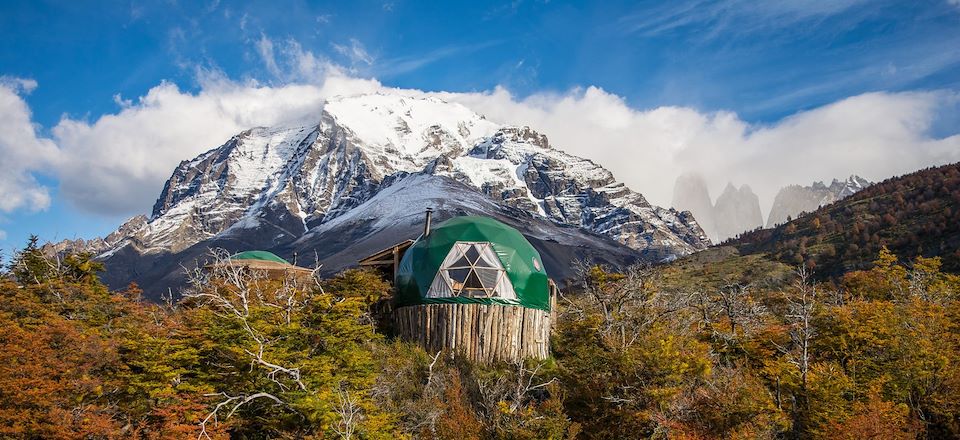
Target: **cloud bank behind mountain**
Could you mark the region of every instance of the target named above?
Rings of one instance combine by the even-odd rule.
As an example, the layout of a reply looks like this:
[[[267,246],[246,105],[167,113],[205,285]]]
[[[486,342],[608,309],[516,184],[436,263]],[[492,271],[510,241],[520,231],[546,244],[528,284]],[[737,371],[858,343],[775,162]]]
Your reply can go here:
[[[674,178],[683,173],[700,173],[715,194],[729,181],[752,186],[766,213],[777,190],[784,185],[856,174],[875,181],[928,166],[960,161],[960,135],[946,127],[957,127],[959,96],[951,90],[865,93],[797,113],[773,123],[758,124],[743,120],[733,111],[677,107],[635,108],[618,95],[594,86],[518,97],[502,86],[488,91],[462,93],[391,88],[303,49],[294,41],[274,42],[262,37],[260,56],[274,77],[266,81],[230,79],[215,70],[197,69],[198,91],[186,91],[169,82],[160,83],[135,100],[116,97],[117,111],[88,120],[67,115],[49,129],[34,124],[26,97],[38,84],[28,79],[4,78],[0,85],[0,165],[6,171],[0,178],[0,212],[44,209],[50,202],[50,185],[57,185],[60,195],[83,210],[108,215],[147,213],[168,175],[178,163],[225,142],[231,136],[250,127],[314,122],[326,99],[334,96],[376,92],[434,96],[461,103],[499,123],[528,125],[546,134],[557,148],[596,161],[657,205],[670,205]]]

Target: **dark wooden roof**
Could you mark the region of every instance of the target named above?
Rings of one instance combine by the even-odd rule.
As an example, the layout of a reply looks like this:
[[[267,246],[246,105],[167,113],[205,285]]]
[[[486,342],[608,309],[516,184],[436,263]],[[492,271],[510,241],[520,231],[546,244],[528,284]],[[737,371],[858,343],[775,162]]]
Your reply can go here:
[[[411,239],[407,239],[375,253],[358,261],[360,266],[393,266],[399,258],[415,241]],[[395,249],[398,255],[394,255]]]

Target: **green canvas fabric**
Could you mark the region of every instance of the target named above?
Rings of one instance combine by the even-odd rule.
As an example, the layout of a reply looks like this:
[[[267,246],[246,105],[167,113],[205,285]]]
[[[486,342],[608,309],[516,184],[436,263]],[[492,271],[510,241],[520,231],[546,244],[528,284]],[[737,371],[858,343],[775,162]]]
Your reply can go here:
[[[427,304],[452,303],[498,304],[513,305],[549,311],[550,307],[548,278],[538,252],[517,230],[491,218],[476,216],[462,216],[448,220],[436,226],[428,236],[419,238],[405,253],[399,265],[396,280],[396,291],[395,302],[397,307]],[[426,295],[445,257],[456,242],[490,242],[516,292],[517,299],[464,297],[427,298]]]
[[[270,252],[255,250],[253,251],[246,251],[235,254],[228,258],[232,260],[256,260],[269,261],[286,264],[290,264],[289,262]]]

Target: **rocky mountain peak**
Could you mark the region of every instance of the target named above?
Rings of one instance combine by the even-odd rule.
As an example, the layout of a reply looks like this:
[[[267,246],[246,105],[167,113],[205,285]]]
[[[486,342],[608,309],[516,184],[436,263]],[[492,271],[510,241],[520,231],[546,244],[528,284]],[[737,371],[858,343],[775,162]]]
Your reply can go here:
[[[79,253],[88,253],[94,255],[98,255],[115,247],[122,241],[134,238],[146,227],[149,220],[145,215],[139,215],[129,219],[125,222],[115,231],[103,238],[95,238],[88,240],[82,238],[73,240],[66,239],[55,243],[47,243],[42,246],[41,251],[48,256],[52,256],[66,252]]]
[[[685,174],[678,177],[674,187],[673,206],[678,209],[689,210],[713,241],[718,242],[734,236],[745,231],[761,226],[763,222],[759,204],[759,199],[748,185],[744,184],[738,188],[732,182],[728,182],[714,204],[711,200],[706,183],[702,177],[696,174]]]
[[[345,128],[354,143],[362,146],[368,154],[392,156],[391,160],[398,158],[414,167],[419,167],[437,155],[462,152],[483,138],[491,136],[499,127],[482,116],[457,103],[450,103],[434,97],[411,97],[402,95],[378,93],[330,99],[324,107],[323,113],[329,116],[330,124]],[[326,129],[334,127],[320,127]]]
[[[493,135],[492,139],[493,143],[502,144],[507,141],[532,145],[547,149],[551,148],[546,135],[540,133],[527,126],[517,127],[509,126],[501,128]]]
[[[715,212],[714,219],[719,240],[733,237],[740,233],[763,225],[763,218],[760,208],[758,197],[748,185],[744,184],[738,189],[729,181],[723,193],[718,197],[714,208]]]
[[[705,180],[699,174],[683,174],[676,179],[673,191],[673,195],[672,206],[678,210],[691,212],[705,232],[715,241],[718,239],[715,229],[714,208]]]
[[[145,228],[149,222],[149,218],[144,215],[138,215],[129,219],[118,228],[117,230],[105,237],[105,242],[112,244],[118,243],[126,237],[139,232]]]
[[[852,175],[842,182],[834,178],[829,188],[832,193],[836,194],[837,200],[845,198],[873,184],[871,182],[856,175]]]
[[[805,212],[812,212],[820,207],[843,199],[871,185],[870,181],[856,175],[852,175],[844,180],[832,179],[831,184],[827,185],[821,181],[813,182],[810,186],[790,185],[782,188],[776,196],[766,224],[768,228],[786,222],[788,218],[795,218]]]
[[[504,206],[562,225],[600,234],[655,259],[687,254],[708,246],[710,242],[692,215],[650,205],[643,196],[617,181],[609,171],[591,161],[571,155],[552,147],[546,136],[529,127],[498,125],[462,106],[433,98],[386,94],[372,94],[332,99],[325,106],[315,124],[254,128],[238,134],[219,147],[179,164],[166,183],[149,220],[142,219],[115,233],[125,238],[105,251],[108,256],[126,245],[135,255],[175,254],[208,241],[232,240],[265,249],[279,248],[350,212],[401,180],[406,175],[429,175],[453,179],[490,199],[497,206]]]

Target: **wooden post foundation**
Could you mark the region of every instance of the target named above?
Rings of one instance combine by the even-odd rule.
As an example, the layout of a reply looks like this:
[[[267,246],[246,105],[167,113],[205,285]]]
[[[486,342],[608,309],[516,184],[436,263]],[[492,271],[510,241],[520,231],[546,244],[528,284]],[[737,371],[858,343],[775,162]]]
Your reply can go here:
[[[490,304],[431,304],[402,307],[393,310],[394,330],[404,340],[415,342],[431,353],[446,350],[457,352],[478,363],[509,362],[526,358],[543,359],[548,358],[552,317],[550,312],[518,306]]]

